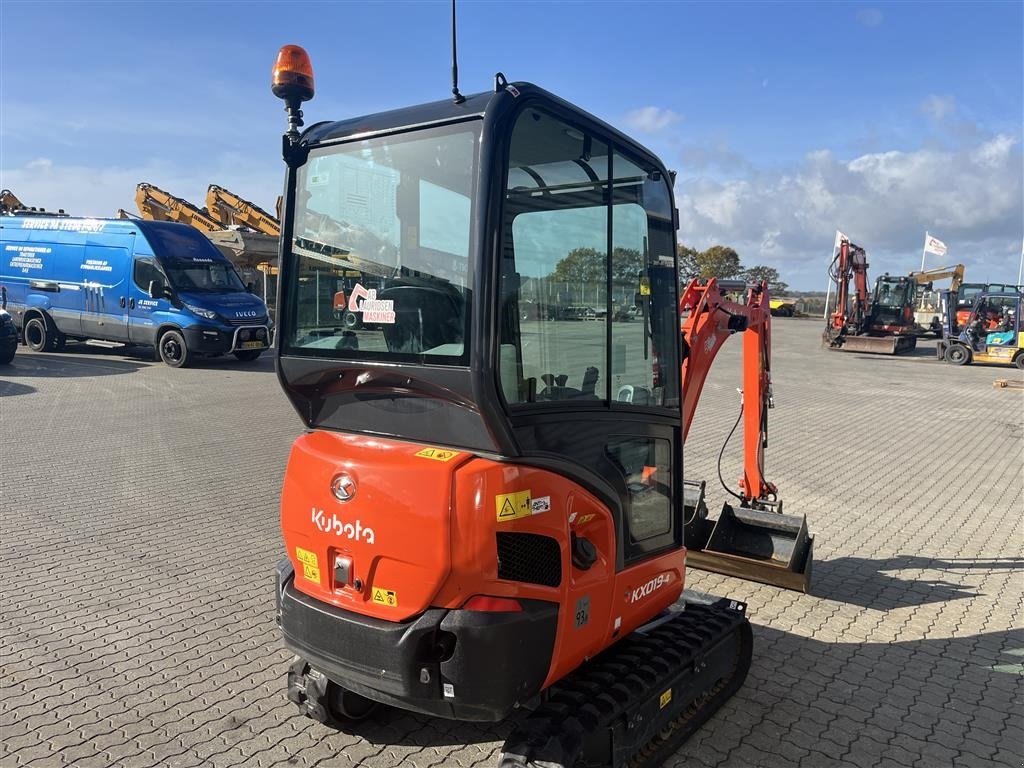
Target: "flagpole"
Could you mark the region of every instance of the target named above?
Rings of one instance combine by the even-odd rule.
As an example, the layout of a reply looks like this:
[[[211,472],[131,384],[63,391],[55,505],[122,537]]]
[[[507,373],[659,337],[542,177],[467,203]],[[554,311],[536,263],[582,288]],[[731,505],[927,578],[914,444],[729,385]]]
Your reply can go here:
[[[1022,239],[1022,244],[1020,264],[1018,272],[1018,287],[1022,286],[1022,276],[1024,276],[1024,239]]]
[[[828,320],[829,314],[829,303],[833,281],[829,275],[826,295],[823,319]],[[840,246],[840,234],[837,229],[833,251],[829,265],[830,267],[836,256],[837,250]]]
[[[927,250],[929,235],[928,231],[926,230],[923,249],[922,250],[922,255],[920,271],[923,272],[925,265],[925,258]]]

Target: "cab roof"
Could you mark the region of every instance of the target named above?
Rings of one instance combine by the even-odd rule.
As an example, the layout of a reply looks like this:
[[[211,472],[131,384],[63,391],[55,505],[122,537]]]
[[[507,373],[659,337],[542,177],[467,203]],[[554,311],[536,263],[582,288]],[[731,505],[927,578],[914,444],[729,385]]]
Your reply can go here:
[[[328,121],[314,124],[303,133],[301,141],[308,146],[375,134],[422,127],[472,118],[481,118],[500,111],[511,111],[519,101],[528,101],[536,105],[546,103],[566,112],[573,113],[594,124],[618,146],[630,148],[634,154],[658,159],[656,154],[629,136],[583,109],[536,85],[526,82],[506,83],[494,91],[469,95],[462,103],[457,103],[451,98],[333,122]]]

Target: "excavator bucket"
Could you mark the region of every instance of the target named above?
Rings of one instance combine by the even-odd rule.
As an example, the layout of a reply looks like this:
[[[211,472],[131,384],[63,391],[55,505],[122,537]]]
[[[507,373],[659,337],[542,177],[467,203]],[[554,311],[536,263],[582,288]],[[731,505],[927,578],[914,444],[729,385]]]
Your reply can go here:
[[[704,493],[705,485],[687,482],[684,486],[685,542],[687,550],[687,566],[803,592],[807,592],[810,585],[813,557],[813,537],[808,531],[805,517],[782,514],[780,501],[774,510],[759,510],[725,504],[717,521],[709,519]]]
[[[875,336],[859,335],[843,335],[835,338],[827,330],[822,337],[822,347],[833,350],[855,352],[892,355],[907,353],[915,349],[917,337],[913,335]]]

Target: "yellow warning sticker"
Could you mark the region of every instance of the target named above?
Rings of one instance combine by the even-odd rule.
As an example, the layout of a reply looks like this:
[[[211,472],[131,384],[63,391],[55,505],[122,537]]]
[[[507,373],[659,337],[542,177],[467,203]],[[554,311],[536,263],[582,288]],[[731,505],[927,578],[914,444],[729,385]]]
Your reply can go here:
[[[651,287],[650,278],[647,276],[643,276],[640,278],[639,291],[642,296],[651,296]]]
[[[297,558],[302,566],[303,577],[307,580],[318,583],[320,582],[320,575],[317,554],[308,550],[296,546],[295,552]]]
[[[533,513],[531,502],[531,492],[527,490],[513,493],[496,495],[495,500],[497,521],[502,522],[529,516]]]
[[[672,698],[672,689],[670,688],[661,694],[659,700],[659,704],[660,708],[663,708],[671,702]]]
[[[443,462],[447,462],[459,455],[458,451],[436,448],[424,448],[415,454],[416,457],[425,458]]]
[[[373,587],[371,593],[372,602],[384,605],[390,607],[398,607],[398,600],[396,592],[382,587]]]
[[[317,568],[318,566],[318,561],[316,553],[307,550],[300,547],[296,547],[296,556],[300,563]]]

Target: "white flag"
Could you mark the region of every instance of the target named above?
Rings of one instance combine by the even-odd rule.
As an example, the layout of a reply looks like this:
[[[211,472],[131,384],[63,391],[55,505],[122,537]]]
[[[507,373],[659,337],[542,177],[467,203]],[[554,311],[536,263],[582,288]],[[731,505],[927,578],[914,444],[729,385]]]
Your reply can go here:
[[[926,235],[924,249],[925,252],[940,256],[945,256],[948,250],[946,244],[934,237]]]

